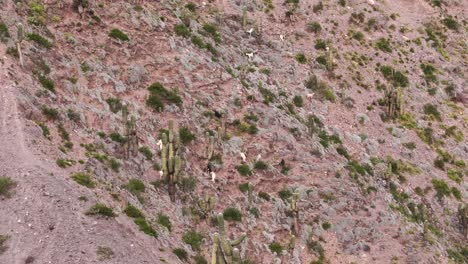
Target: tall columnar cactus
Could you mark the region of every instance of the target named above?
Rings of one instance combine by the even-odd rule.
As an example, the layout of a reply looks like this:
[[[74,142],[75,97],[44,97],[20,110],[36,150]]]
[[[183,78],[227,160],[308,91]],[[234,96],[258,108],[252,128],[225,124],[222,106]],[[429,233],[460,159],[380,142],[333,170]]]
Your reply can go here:
[[[391,87],[391,88],[385,90],[385,97],[386,111],[387,115],[391,118],[396,118],[403,114],[403,94],[400,88]]]
[[[464,236],[467,237],[468,235],[468,206],[465,204],[460,204],[458,208],[458,217],[460,225],[461,230]]]
[[[23,25],[20,23],[18,23],[17,26],[17,43],[16,41],[18,55],[19,57],[20,63],[22,67],[24,66],[24,62],[22,53],[21,44],[24,38]]]
[[[252,202],[253,202],[253,191],[254,187],[253,186],[249,181],[247,190],[248,194],[248,206],[249,210],[250,210]]]
[[[180,179],[181,165],[181,156],[180,158],[181,146],[180,139],[178,135],[174,135],[173,129],[174,125],[172,119],[169,122],[169,130],[168,135],[165,133],[162,134],[162,140],[163,146],[161,150],[161,162],[163,174],[168,184],[168,191],[171,201],[175,201],[175,197],[176,185]]]
[[[206,146],[205,147],[205,158],[209,160],[210,160],[213,154],[214,150],[214,136],[210,135],[210,133],[208,132],[206,132],[205,137]]]
[[[212,263],[213,264],[240,264],[240,254],[239,250],[235,247],[239,245],[245,238],[246,234],[240,235],[237,239],[233,240],[229,240],[226,233],[224,224],[224,220],[223,216],[220,212],[217,216],[218,228],[219,234],[215,233],[213,237]]]
[[[131,116],[129,121],[128,109],[128,105],[124,104],[121,111],[122,111],[123,131],[124,140],[123,147],[123,154],[125,159],[127,159],[132,155],[136,155],[138,150],[138,138],[137,134],[136,125],[137,119],[133,116]]]
[[[199,200],[198,203],[198,205],[200,209],[201,217],[202,219],[206,219],[207,217],[214,208],[215,206],[216,201],[214,197],[208,194],[205,194],[204,198]]]
[[[248,21],[247,10],[245,7],[243,8],[242,21],[243,29],[246,30]]]
[[[298,203],[299,199],[299,193],[297,192],[295,192],[292,197],[291,200],[290,206],[293,213],[294,221],[294,234],[297,235],[299,234],[299,207]]]

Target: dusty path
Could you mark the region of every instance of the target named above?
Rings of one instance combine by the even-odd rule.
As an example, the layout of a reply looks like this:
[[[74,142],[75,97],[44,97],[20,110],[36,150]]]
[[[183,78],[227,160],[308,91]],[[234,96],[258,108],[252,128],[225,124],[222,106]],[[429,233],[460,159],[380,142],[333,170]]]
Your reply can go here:
[[[121,216],[114,220],[96,219],[84,215],[84,210],[97,201],[96,196],[100,196],[98,189],[93,191],[78,185],[70,180],[68,175],[58,168],[53,161],[48,160],[38,153],[35,143],[27,144],[35,139],[30,132],[38,129],[32,121],[25,120],[20,113],[17,98],[19,98],[21,85],[32,85],[21,79],[20,69],[5,58],[5,62],[0,68],[0,176],[8,176],[18,183],[13,198],[0,200],[0,234],[6,234],[11,237],[7,242],[8,249],[0,258],[0,263],[23,264],[28,257],[33,257],[37,263],[103,263],[97,260],[96,250],[99,245],[108,246],[114,250],[115,256],[106,263],[154,263],[160,258],[152,251],[155,249],[145,247],[147,237],[137,237],[128,227],[129,223],[125,217]],[[10,66],[14,69],[16,76],[22,83],[15,85],[12,77],[8,73]],[[77,198],[81,196],[89,197],[89,202],[80,202]],[[4,47],[0,47],[0,54],[4,53]]]

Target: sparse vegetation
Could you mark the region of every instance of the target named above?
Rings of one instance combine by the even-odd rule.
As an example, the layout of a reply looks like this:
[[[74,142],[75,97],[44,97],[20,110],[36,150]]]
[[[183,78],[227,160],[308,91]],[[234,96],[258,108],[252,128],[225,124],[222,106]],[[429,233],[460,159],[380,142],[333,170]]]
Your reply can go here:
[[[17,186],[17,183],[10,178],[8,177],[0,177],[0,197],[5,197],[7,198],[11,197],[13,188]]]
[[[128,41],[130,40],[127,34],[118,29],[115,28],[111,30],[108,35],[109,37],[123,41]]]
[[[109,217],[113,217],[117,216],[113,211],[113,209],[103,204],[99,203],[98,203],[94,205],[86,212],[86,215],[99,216]]]
[[[8,248],[5,244],[5,242],[11,237],[7,235],[0,235],[0,255],[1,255],[6,252],[6,251]]]
[[[283,249],[282,245],[277,242],[273,242],[269,244],[268,247],[269,248],[271,252],[276,253],[276,255],[281,256],[282,254]]]
[[[182,261],[184,262],[188,260],[188,254],[185,249],[179,248],[175,248],[174,250],[173,248],[173,253]]]
[[[249,166],[246,164],[242,164],[237,166],[236,165],[236,170],[243,176],[251,176],[253,175],[251,170]]]
[[[92,180],[92,176],[86,173],[81,172],[77,172],[77,173],[72,174],[71,178],[76,182],[79,184],[89,188],[94,188],[96,185],[93,179]]]
[[[242,214],[240,210],[234,207],[229,207],[224,210],[223,215],[224,219],[228,221],[241,221],[242,217]]]
[[[191,246],[192,250],[197,251],[201,250],[202,240],[203,242],[204,236],[200,233],[199,233],[194,230],[189,230],[191,231],[188,231],[183,235],[182,240],[187,244]]]
[[[172,231],[172,224],[168,216],[163,213],[159,213],[157,219],[157,223],[167,228],[169,232]]]
[[[49,49],[52,47],[52,43],[46,38],[39,34],[38,33],[32,32],[27,35],[27,38],[32,41],[39,45],[40,46]]]

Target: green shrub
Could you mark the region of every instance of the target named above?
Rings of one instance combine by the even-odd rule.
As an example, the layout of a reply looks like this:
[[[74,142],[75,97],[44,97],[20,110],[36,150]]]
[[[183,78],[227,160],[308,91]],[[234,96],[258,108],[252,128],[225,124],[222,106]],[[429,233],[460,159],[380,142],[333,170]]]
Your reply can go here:
[[[152,160],[153,156],[153,154],[149,147],[145,146],[139,148],[140,153],[141,153],[145,156],[147,160]]]
[[[173,248],[173,252],[181,261],[185,261],[184,262],[188,260],[188,254],[184,249],[180,248],[175,248],[174,250]]]
[[[295,55],[295,58],[297,62],[301,64],[305,64],[307,61],[307,60],[306,56],[302,53],[299,53]]]
[[[146,101],[146,105],[150,107],[159,112],[162,112],[164,108],[164,104],[160,98],[154,95],[150,95]]]
[[[427,63],[422,63],[420,66],[424,74],[424,79],[425,77],[426,82],[430,83],[431,82],[436,83],[437,81],[437,77],[435,74],[437,73],[437,69],[431,64]]]
[[[224,210],[223,215],[224,219],[228,221],[241,221],[242,217],[242,214],[239,209],[238,209],[234,207],[229,207]]]
[[[201,255],[197,255],[193,257],[193,258],[195,262],[195,264],[208,264],[207,260]]]
[[[158,233],[149,225],[145,218],[139,217],[141,218],[138,218],[134,219],[134,223],[139,226],[140,231],[141,231],[148,235],[156,238],[158,237]]]
[[[81,172],[76,172],[78,173],[74,173],[71,177],[73,180],[79,184],[89,188],[94,188],[96,185],[92,178],[92,176],[88,174]]]
[[[120,134],[120,133],[115,131],[109,134],[110,139],[116,142],[121,144],[125,143],[126,139],[121,135]]]
[[[179,24],[174,26],[174,30],[178,36],[180,36],[186,38],[190,37],[191,34],[189,29],[183,24]]]
[[[253,175],[251,170],[249,166],[246,164],[242,164],[237,166],[236,165],[236,170],[243,176],[251,176]]]
[[[0,21],[0,41],[5,42],[6,42],[7,39],[10,38],[10,34],[8,28],[5,23],[4,23]]]
[[[273,242],[269,244],[268,248],[269,248],[271,252],[275,253],[279,256],[283,255],[282,254],[283,249],[282,245],[277,242]]]
[[[40,75],[38,76],[39,82],[42,86],[44,88],[50,91],[51,92],[55,93],[55,89],[54,82],[50,79],[42,75]]]
[[[112,38],[121,40],[122,41],[129,41],[129,36],[120,30],[115,28],[109,32],[108,36]]]
[[[170,91],[165,88],[161,83],[157,82],[149,86],[148,89],[150,93],[150,95],[146,102],[147,105],[157,111],[161,111],[164,110],[164,103],[173,103],[179,106],[182,104],[182,100],[180,96],[178,95],[176,91]]]
[[[7,235],[0,235],[0,255],[1,255],[6,252],[6,251],[8,248],[4,243],[11,237]]]
[[[96,249],[96,253],[98,256],[98,260],[101,261],[107,260],[112,258],[114,255],[114,253],[112,249],[108,247],[104,246],[98,246],[97,251]]]
[[[283,200],[285,201],[291,197],[292,197],[293,193],[288,189],[285,186],[283,189],[278,192],[279,197]]]
[[[122,186],[123,188],[127,190],[131,193],[136,196],[138,196],[140,193],[145,191],[145,186],[143,182],[141,180],[137,179],[131,179],[128,183]]]
[[[113,158],[109,160],[108,164],[111,169],[115,172],[119,172],[121,165],[121,163],[115,159]]]
[[[115,113],[119,112],[122,108],[123,106],[122,102],[120,98],[110,97],[106,99],[107,104],[108,104],[111,111],[111,112]]]
[[[43,105],[41,108],[41,112],[48,118],[54,120],[58,119],[59,117],[59,113],[57,109],[46,107],[48,106]]]
[[[187,144],[196,139],[196,135],[191,132],[188,127],[183,127],[179,128],[179,136],[182,144],[186,145]]]
[[[313,6],[313,12],[316,13],[321,12],[323,9],[323,4],[321,0],[319,3]]]
[[[42,130],[42,132],[43,136],[50,140],[50,131],[46,124],[45,124],[41,122],[37,122],[37,124]]]
[[[7,198],[11,197],[12,193],[12,189],[17,186],[17,183],[10,178],[8,177],[0,177],[0,196],[6,197]]]
[[[251,188],[249,182],[245,182],[247,183],[238,184],[240,185],[238,186],[240,191],[245,193],[246,192],[250,190]]]
[[[253,207],[249,209],[250,214],[252,214],[255,218],[259,218],[260,214],[260,212],[258,208],[254,207]]]
[[[124,211],[126,214],[128,216],[132,218],[143,218],[145,217],[143,213],[137,208],[131,204],[129,203],[128,202],[126,209],[125,207]]]
[[[192,249],[193,250],[198,251],[201,249],[201,245],[204,238],[204,236],[200,233],[197,232],[193,230],[190,230],[185,233],[182,238],[185,243],[190,245]]]
[[[316,39],[315,42],[315,49],[320,50],[320,49],[322,50],[326,50],[327,46],[327,42],[324,40],[320,39]]]
[[[270,201],[271,198],[269,194],[265,192],[259,192],[258,195],[259,197],[267,201]]]
[[[191,11],[194,12],[196,11],[197,7],[195,3],[191,2],[190,2],[186,4],[185,7],[186,8]]]
[[[460,191],[455,187],[452,187],[451,190],[451,192],[456,199],[460,201],[462,200],[462,196]]]
[[[407,77],[402,72],[398,71],[397,71],[390,66],[382,66],[380,69],[382,73],[384,76],[384,78],[391,82],[395,87],[406,87],[409,85],[409,81]]]
[[[424,113],[429,116],[431,116],[437,120],[438,121],[442,121],[441,115],[436,106],[432,104],[428,103],[429,104],[425,104],[423,108],[424,108]]]
[[[349,160],[351,157],[345,147],[341,146],[340,146],[336,148],[337,153],[343,156],[347,159]]]
[[[327,229],[331,228],[331,224],[329,222],[325,222],[322,224],[322,228],[325,230],[329,230]]]
[[[191,41],[194,45],[198,47],[204,49],[202,48],[206,48],[206,45],[203,40],[200,36],[194,35],[193,37],[192,35]]]
[[[264,101],[263,102],[268,105],[276,100],[276,95],[274,93],[267,89],[259,85],[259,88],[258,88],[263,97]]]
[[[51,42],[46,38],[37,33],[31,32],[33,33],[29,33],[27,36],[28,39],[34,42],[40,46],[44,47],[48,49],[50,49],[52,46]]]
[[[293,99],[293,102],[296,107],[303,107],[303,97],[299,95],[295,95]]]
[[[377,48],[383,51],[388,53],[392,53],[392,49],[390,43],[384,38],[380,38],[376,43]]]
[[[254,167],[257,170],[266,170],[268,168],[268,164],[261,160],[259,160],[255,162]]]
[[[203,30],[210,34],[216,43],[220,43],[221,41],[221,36],[216,25],[208,23],[205,23],[203,26]]]
[[[170,231],[172,230],[172,225],[170,220],[168,216],[162,213],[160,213],[158,214],[157,223],[165,227]]]
[[[452,30],[458,31],[460,25],[457,20],[455,20],[452,16],[448,16],[442,20],[442,23],[448,28]]]
[[[314,33],[321,33],[319,32],[323,29],[322,28],[319,22],[313,21],[315,22],[311,22],[307,24],[307,30]]]
[[[94,205],[86,212],[86,215],[98,215],[108,217],[114,217],[117,215],[113,212],[112,208],[110,208],[103,204],[98,203]]]
[[[66,168],[71,166],[75,164],[76,162],[74,160],[66,159],[58,159],[57,158],[56,163],[60,168]]]
[[[432,183],[434,188],[436,191],[436,195],[439,199],[443,199],[445,195],[446,196],[450,196],[451,192],[451,191],[449,187],[443,180],[433,179],[432,178]]]
[[[463,173],[455,170],[449,169],[447,172],[447,174],[448,178],[454,181],[459,184],[462,182],[463,177]]]

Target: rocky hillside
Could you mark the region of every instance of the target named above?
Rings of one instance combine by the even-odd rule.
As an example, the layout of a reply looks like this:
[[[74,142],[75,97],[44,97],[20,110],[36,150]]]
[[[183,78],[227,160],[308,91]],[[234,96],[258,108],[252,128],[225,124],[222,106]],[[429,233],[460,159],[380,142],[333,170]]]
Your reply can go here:
[[[305,263],[468,263],[468,145],[465,135],[468,131],[467,1],[447,0],[211,0],[204,1],[0,0],[0,263],[213,263]]]

